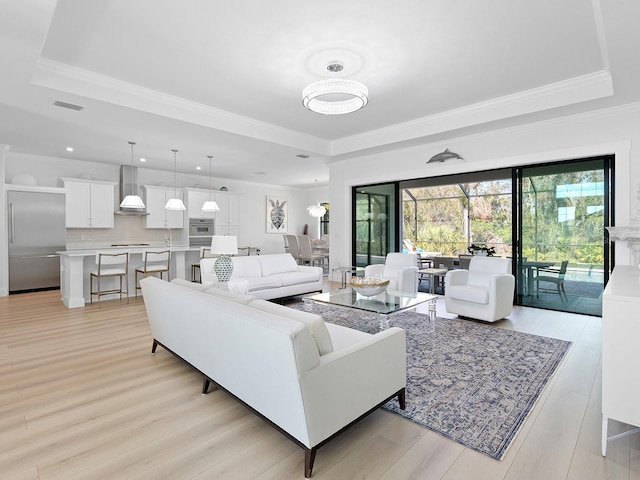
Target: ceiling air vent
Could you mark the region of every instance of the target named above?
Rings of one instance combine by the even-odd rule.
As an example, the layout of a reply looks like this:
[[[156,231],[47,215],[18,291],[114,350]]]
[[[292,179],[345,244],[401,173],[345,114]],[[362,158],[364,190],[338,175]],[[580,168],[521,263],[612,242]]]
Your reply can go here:
[[[85,108],[82,106],[65,102],[60,101],[56,101],[55,100],[54,105],[59,107],[80,111]]]

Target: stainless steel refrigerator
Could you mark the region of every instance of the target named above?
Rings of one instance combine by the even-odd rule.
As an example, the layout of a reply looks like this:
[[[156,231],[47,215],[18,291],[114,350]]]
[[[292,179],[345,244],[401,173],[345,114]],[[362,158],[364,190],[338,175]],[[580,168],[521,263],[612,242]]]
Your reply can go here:
[[[60,288],[60,258],[55,252],[66,249],[65,208],[65,194],[13,191],[9,191],[7,199],[8,211],[9,293],[37,290]]]

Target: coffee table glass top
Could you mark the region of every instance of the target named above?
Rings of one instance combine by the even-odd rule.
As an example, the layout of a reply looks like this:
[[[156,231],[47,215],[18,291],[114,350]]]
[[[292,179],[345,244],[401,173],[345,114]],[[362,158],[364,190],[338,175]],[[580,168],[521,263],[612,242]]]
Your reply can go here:
[[[352,288],[348,288],[339,290],[312,295],[303,297],[303,300],[310,300],[321,303],[357,309],[382,314],[391,314],[415,307],[418,305],[437,298],[437,296],[419,292],[413,296],[403,295],[387,292],[371,297],[365,297],[357,293]]]

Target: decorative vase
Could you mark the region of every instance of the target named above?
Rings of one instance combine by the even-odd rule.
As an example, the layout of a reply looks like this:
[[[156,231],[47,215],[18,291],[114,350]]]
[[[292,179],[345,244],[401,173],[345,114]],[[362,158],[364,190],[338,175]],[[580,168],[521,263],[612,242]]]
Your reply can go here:
[[[227,255],[222,255],[214,262],[214,271],[217,277],[220,282],[228,282],[232,274],[233,270],[233,262],[231,258]]]

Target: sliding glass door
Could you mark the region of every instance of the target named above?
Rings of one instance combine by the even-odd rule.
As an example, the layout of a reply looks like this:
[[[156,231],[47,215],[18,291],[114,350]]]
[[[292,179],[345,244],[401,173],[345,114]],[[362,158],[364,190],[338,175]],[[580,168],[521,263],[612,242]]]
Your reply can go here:
[[[535,166],[518,169],[516,177],[518,194],[518,231],[516,272],[517,276],[517,304],[584,314],[602,315],[602,294],[608,274],[608,252],[603,238],[610,210],[609,175],[612,159],[602,158]]]
[[[470,245],[491,247],[497,256],[513,258],[513,272],[516,277],[515,304],[599,316],[602,312],[602,293],[610,271],[610,246],[605,240],[605,230],[612,208],[611,182],[614,164],[613,156],[602,157],[403,181],[398,183],[354,187],[353,192],[353,239],[354,265],[361,266],[384,262],[385,253],[396,251],[415,251],[423,255],[454,257],[454,264],[460,265],[460,258],[469,253]]]

